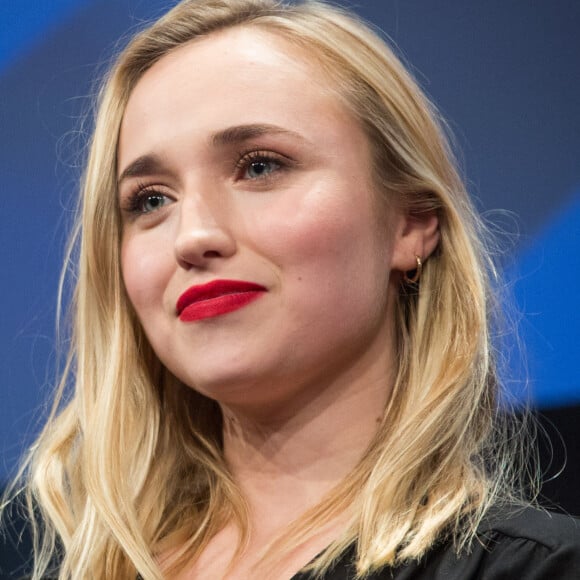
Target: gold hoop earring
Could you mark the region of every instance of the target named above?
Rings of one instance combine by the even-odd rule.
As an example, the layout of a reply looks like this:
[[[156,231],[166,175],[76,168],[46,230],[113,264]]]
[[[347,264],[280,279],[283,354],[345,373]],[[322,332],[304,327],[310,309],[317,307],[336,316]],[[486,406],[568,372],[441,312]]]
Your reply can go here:
[[[423,264],[421,258],[417,255],[415,255],[417,265],[416,269],[408,271],[403,274],[403,279],[406,284],[417,284],[421,276]]]

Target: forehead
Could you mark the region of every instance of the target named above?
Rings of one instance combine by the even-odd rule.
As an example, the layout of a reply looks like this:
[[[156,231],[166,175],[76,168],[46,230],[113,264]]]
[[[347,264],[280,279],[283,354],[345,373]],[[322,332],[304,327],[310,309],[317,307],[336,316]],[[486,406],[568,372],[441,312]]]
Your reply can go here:
[[[175,49],[163,57],[148,70],[139,81],[134,93],[145,88],[149,90],[161,80],[170,81],[176,76],[181,76],[183,86],[195,87],[202,80],[206,83],[215,82],[222,85],[241,80],[245,80],[248,84],[272,82],[305,76],[316,82],[319,88],[329,93],[335,93],[334,85],[329,78],[322,79],[322,71],[312,54],[290,42],[279,33],[249,26],[235,26],[200,37]]]
[[[304,51],[278,35],[251,27],[236,27],[195,40],[165,56],[152,66],[139,81],[131,94],[125,113],[121,130],[120,153],[127,153],[129,142],[128,135],[135,135],[137,130],[142,141],[162,141],[168,125],[198,135],[245,123],[260,123],[288,126],[309,132],[324,128],[318,135],[320,140],[337,138],[337,131],[350,130],[353,141],[362,138],[362,132],[339,95],[338,88],[315,60]]]

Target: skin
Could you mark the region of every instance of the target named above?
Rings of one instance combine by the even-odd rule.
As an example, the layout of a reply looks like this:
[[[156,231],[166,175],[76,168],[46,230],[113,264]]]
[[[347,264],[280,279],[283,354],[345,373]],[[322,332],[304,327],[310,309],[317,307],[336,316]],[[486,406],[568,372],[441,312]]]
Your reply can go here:
[[[227,578],[249,578],[261,548],[301,512],[315,504],[354,467],[371,439],[389,395],[392,363],[393,304],[403,271],[415,268],[415,254],[427,256],[437,244],[437,221],[431,214],[418,220],[380,202],[372,184],[370,151],[366,136],[338,98],[331,85],[303,54],[270,33],[237,27],[191,43],[162,58],[142,77],[131,95],[122,124],[118,151],[119,197],[123,215],[122,270],[128,294],[152,346],[163,363],[186,384],[219,402],[225,417],[224,450],[231,469],[248,500],[253,534],[244,556],[230,567]],[[221,316],[185,323],[176,316],[176,300],[187,288],[216,279],[246,280],[264,286],[268,292],[243,308]],[[211,541],[205,553],[180,578],[224,578],[235,546],[236,530],[227,527]],[[341,518],[278,565],[271,577],[289,578],[333,539],[345,522]],[[242,138],[239,127],[252,127],[253,136]],[[133,198],[144,187],[148,197]]]

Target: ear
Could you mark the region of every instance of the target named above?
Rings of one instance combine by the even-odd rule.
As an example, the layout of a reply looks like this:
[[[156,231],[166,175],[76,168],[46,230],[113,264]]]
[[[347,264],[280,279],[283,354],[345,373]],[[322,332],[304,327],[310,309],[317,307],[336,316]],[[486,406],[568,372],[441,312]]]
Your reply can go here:
[[[424,262],[437,247],[440,237],[438,216],[435,210],[418,213],[407,213],[399,216],[393,248],[391,269],[403,272],[414,270],[417,266],[416,255]]]

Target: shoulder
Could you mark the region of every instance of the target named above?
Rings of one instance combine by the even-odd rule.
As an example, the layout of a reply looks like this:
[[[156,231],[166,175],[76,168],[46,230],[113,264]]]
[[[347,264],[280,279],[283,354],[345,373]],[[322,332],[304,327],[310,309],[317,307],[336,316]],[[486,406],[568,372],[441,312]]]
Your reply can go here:
[[[580,519],[529,507],[508,507],[492,509],[479,528],[478,533],[469,550],[458,554],[451,543],[442,543],[432,549],[419,561],[409,562],[394,568],[383,568],[369,574],[366,580],[580,580]],[[324,576],[324,580],[352,580],[357,577],[354,564],[356,547],[352,546],[342,556],[331,571]],[[305,573],[294,576],[293,580],[306,580],[314,577]]]
[[[536,544],[550,551],[558,551],[569,547],[580,551],[580,519],[569,515],[561,514],[531,507],[506,507],[492,510],[479,530],[479,535],[484,542],[490,538],[494,538],[498,541],[508,541],[512,539],[518,539]]]
[[[459,580],[475,578],[482,580],[514,579],[523,580],[580,580],[580,520],[571,516],[554,513],[530,507],[509,507],[493,509],[478,530],[478,535],[469,552],[457,556],[449,546],[438,552],[432,553],[431,565],[441,574],[432,577]]]
[[[378,580],[494,580],[580,580],[580,519],[529,507],[510,507],[492,509],[479,528],[477,537],[469,550],[458,555],[451,544],[443,544],[429,552],[421,561],[405,565],[393,571],[385,571],[371,578]]]

